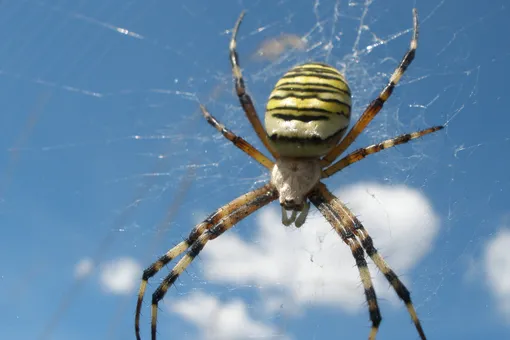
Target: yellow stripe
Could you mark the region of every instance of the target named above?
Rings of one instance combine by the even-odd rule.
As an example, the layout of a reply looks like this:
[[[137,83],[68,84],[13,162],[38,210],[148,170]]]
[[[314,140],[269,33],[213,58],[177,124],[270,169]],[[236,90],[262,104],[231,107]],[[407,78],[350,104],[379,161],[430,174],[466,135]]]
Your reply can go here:
[[[292,83],[302,83],[306,85],[310,83],[317,84],[321,84],[330,85],[335,87],[342,91],[350,91],[347,85],[344,81],[331,79],[327,79],[323,77],[319,74],[311,74],[309,75],[302,75],[296,76],[289,78],[281,78],[277,83],[276,87],[284,86],[285,84]]]
[[[343,77],[342,73],[341,73],[336,69],[326,64],[316,63],[308,63],[296,67],[293,69],[322,69],[328,72],[336,73],[337,74]]]
[[[304,99],[300,99],[293,97],[288,97],[281,100],[275,100],[275,99],[268,101],[266,109],[269,111],[279,108],[290,107],[296,109],[290,109],[289,112],[295,115],[299,115],[302,113],[308,114],[309,111],[303,112],[297,110],[304,109],[318,109],[317,111],[324,112],[322,113],[335,115],[339,114],[348,115],[350,112],[350,107],[346,104],[340,104],[333,102],[328,102],[322,101],[318,98]]]

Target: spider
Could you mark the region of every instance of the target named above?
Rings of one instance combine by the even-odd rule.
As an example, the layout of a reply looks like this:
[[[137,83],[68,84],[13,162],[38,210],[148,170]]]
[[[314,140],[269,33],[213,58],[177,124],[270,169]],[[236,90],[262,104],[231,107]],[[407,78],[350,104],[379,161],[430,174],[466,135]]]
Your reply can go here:
[[[151,320],[151,337],[156,339],[158,305],[170,287],[210,240],[214,239],[257,210],[278,199],[281,206],[282,222],[285,226],[301,227],[304,223],[310,208],[310,202],[318,209],[352,251],[363,285],[371,322],[371,328],[368,338],[374,340],[382,319],[365,256],[367,254],[386,278],[405,305],[419,335],[422,340],[427,339],[411,300],[409,291],[375,248],[372,239],[360,221],[321,181],[370,155],[440,130],[444,126],[436,126],[416,132],[401,135],[367,147],[358,149],[335,161],[355,140],[382,108],[402,76],[414,58],[418,39],[418,12],[413,8],[413,33],[409,48],[379,96],[369,104],[359,119],[344,137],[349,125],[351,112],[351,92],[343,75],[335,68],[323,63],[310,62],[292,68],[278,81],[270,95],[266,108],[264,128],[257,114],[251,98],[246,91],[236,50],[236,36],[244,16],[242,12],[233,29],[229,49],[229,54],[236,92],[242,107],[253,128],[265,147],[276,160],[271,160],[242,138],[236,135],[222,124],[201,105],[201,110],[206,120],[233,144],[270,171],[271,178],[269,183],[237,198],[217,210],[194,228],[186,239],[175,246],[144,270],[138,296],[135,319],[135,331],[137,339],[141,340],[139,324],[142,301],[149,279],[172,260],[187,250],[186,254],[181,258],[152,295]]]

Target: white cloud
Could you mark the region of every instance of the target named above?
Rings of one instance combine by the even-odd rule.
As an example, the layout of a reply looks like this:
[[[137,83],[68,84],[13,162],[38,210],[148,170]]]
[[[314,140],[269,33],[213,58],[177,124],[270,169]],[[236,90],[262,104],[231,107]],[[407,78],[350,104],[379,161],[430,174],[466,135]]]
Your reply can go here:
[[[116,294],[130,294],[140,282],[142,270],[141,266],[134,260],[130,258],[119,258],[101,265],[100,274],[100,283],[102,287],[106,292]]]
[[[94,268],[94,264],[91,258],[82,258],[75,266],[75,270],[74,272],[75,278],[80,279],[90,275]]]
[[[510,323],[510,254],[508,251],[510,248],[510,230],[503,227],[487,244],[485,250],[484,259],[485,271],[487,283],[491,289],[496,301],[497,301],[499,310],[502,312],[506,320]]]
[[[207,244],[202,256],[204,272],[207,280],[225,283],[252,284],[261,287],[266,310],[274,311],[283,304],[298,313],[300,308],[310,303],[334,306],[353,312],[364,308],[364,296],[355,262],[349,249],[318,212],[313,213],[301,229],[283,227],[279,210],[273,207],[266,208],[258,216],[258,228],[250,243],[241,239],[234,233],[227,233]],[[337,192],[338,196],[358,215],[373,238],[375,245],[397,273],[402,276],[430,251],[439,227],[439,220],[428,201],[420,192],[405,186],[389,186],[372,183],[361,183]],[[398,300],[386,280],[375,267],[371,266],[372,277],[379,297],[394,301]]]
[[[186,298],[168,304],[170,310],[182,316],[183,318],[199,327],[201,331],[201,338],[206,339],[212,339],[231,340],[253,338],[271,338],[278,334],[276,330],[250,318],[245,303],[239,299],[235,299],[227,303],[223,304],[215,297],[198,292],[195,292]]]

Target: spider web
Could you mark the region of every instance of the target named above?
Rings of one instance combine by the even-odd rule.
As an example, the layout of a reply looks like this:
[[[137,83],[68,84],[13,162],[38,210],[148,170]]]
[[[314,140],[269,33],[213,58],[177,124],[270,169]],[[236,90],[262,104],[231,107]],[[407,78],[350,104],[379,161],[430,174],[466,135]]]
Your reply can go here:
[[[2,38],[0,79],[4,106],[0,187],[0,216],[5,229],[0,245],[5,258],[12,259],[2,270],[3,295],[1,316],[5,323],[1,338],[46,339],[132,338],[135,297],[142,269],[186,236],[194,224],[222,205],[269,180],[267,172],[236,149],[204,121],[198,109],[199,102],[228,127],[262,150],[233,93],[227,50],[232,26],[242,9],[248,10],[238,36],[238,51],[248,89],[262,118],[266,99],[278,78],[293,65],[312,60],[330,63],[345,73],[353,94],[353,120],[358,118],[367,104],[378,95],[408,47],[412,28],[411,8],[419,8],[421,31],[417,56],[383,110],[355,143],[356,148],[434,125],[447,124],[445,131],[369,157],[326,181],[327,185],[361,218],[381,252],[410,289],[428,337],[440,339],[469,338],[481,334],[502,338],[510,322],[510,297],[504,283],[509,281],[510,259],[503,254],[509,245],[508,200],[508,157],[500,157],[509,148],[508,118],[494,115],[502,110],[510,50],[500,44],[507,10],[502,1],[483,5],[452,0],[422,1],[247,1],[211,3],[203,0],[173,2],[153,1],[23,1],[1,3]],[[348,338],[366,338],[369,326],[362,286],[350,252],[317,212],[312,210],[307,224],[298,230],[281,226],[277,204],[250,217],[209,245],[169,291],[160,308],[158,328],[161,337],[184,339],[323,339],[339,333]],[[417,336],[401,303],[377,269],[370,266],[384,320],[380,333],[380,339],[408,339]],[[151,280],[143,307],[142,330],[145,339],[149,334],[150,296],[160,281],[161,274]],[[458,16],[459,5],[466,11]]]

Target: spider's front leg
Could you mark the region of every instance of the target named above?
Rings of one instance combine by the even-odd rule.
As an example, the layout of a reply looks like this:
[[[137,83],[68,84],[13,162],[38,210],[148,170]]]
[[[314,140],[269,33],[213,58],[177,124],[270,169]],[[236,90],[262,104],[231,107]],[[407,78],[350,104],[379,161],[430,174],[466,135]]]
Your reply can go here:
[[[322,166],[327,167],[354,142],[359,135],[380,111],[385,103],[390,97],[401,78],[414,59],[418,43],[419,27],[417,10],[413,8],[413,33],[408,51],[406,53],[402,59],[398,67],[395,69],[388,82],[377,98],[370,103],[358,120],[339,144],[329,151],[322,159]]]
[[[226,138],[230,141],[237,147],[268,169],[272,169],[274,163],[268,158],[263,154],[244,139],[238,136],[231,131],[224,125],[219,122],[215,117],[211,115],[203,105],[199,105],[204,116],[208,123],[221,133]]]
[[[237,39],[237,34],[245,13],[243,11],[239,17],[232,32],[232,35],[229,47],[229,54],[236,93],[239,99],[241,105],[247,117],[260,140],[262,141],[265,147],[271,154],[274,158],[278,158],[278,154],[269,143],[267,134],[257,114],[255,107],[251,98],[247,92],[239,63],[239,58],[236,50],[237,46],[236,37]]]
[[[345,168],[361,160],[370,155],[408,142],[412,140],[417,139],[434,132],[442,130],[445,126],[435,126],[419,131],[405,134],[386,140],[385,141],[362,148],[356,150],[347,155],[327,168],[323,170],[322,178],[326,178],[331,176]]]

